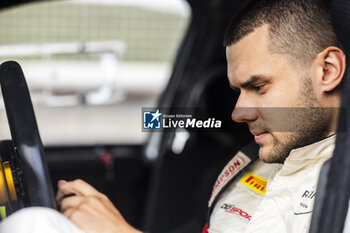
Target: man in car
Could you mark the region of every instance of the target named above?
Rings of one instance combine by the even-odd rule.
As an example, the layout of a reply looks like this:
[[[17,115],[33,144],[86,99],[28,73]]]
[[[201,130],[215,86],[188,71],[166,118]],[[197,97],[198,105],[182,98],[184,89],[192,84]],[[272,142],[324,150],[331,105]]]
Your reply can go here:
[[[332,156],[340,104],[343,78],[346,67],[346,58],[332,28],[328,6],[325,0],[258,0],[248,6],[228,27],[224,40],[228,65],[228,78],[231,86],[240,92],[232,117],[235,122],[247,123],[259,147],[259,159],[242,172],[244,167],[229,170],[231,165],[249,163],[249,159],[240,151],[230,162],[219,177],[209,204],[212,212],[205,231],[210,233],[227,232],[262,232],[275,233],[292,232],[297,233],[308,232],[310,223],[319,171],[322,164]],[[108,198],[83,181],[77,180],[71,182],[59,181],[57,199],[61,211],[71,222],[53,212],[40,209],[36,212],[44,218],[41,222],[51,219],[51,223],[46,225],[46,232],[59,228],[58,232],[80,232],[79,228],[88,233],[99,232],[134,233],[141,232],[128,224]],[[21,218],[33,220],[28,225],[35,225],[35,211],[24,210],[9,217],[0,227],[8,232],[16,229],[12,222],[22,222]]]

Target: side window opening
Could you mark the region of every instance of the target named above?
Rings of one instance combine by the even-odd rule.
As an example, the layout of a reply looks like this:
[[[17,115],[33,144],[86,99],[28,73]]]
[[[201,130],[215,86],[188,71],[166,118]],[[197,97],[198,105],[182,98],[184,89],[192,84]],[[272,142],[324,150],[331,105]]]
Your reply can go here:
[[[173,60],[189,21],[190,13],[189,6],[183,0],[174,0],[145,2],[136,0],[131,1],[115,0],[74,0],[72,1],[42,1],[7,9],[0,11],[0,61],[15,60],[21,64],[29,86],[41,135],[44,145],[80,145],[103,144],[138,144],[145,141],[147,134],[141,131],[141,107],[154,106],[170,75]],[[0,133],[1,138],[9,138],[9,130],[2,126]],[[6,119],[2,118],[0,124],[7,126]],[[4,115],[4,107],[1,101],[0,110]]]

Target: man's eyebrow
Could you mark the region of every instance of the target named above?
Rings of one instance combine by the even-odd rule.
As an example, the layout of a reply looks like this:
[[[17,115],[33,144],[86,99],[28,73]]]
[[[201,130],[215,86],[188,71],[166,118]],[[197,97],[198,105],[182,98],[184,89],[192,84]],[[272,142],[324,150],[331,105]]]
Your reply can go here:
[[[250,87],[256,85],[256,83],[266,80],[266,76],[264,79],[263,75],[252,75],[248,80],[240,84],[240,87],[233,86],[231,83],[229,83],[230,87],[233,91],[238,92],[240,91],[240,88],[245,88]]]
[[[261,75],[254,75],[252,76],[246,81],[240,84],[241,87],[244,88],[251,86],[252,86],[263,79]]]

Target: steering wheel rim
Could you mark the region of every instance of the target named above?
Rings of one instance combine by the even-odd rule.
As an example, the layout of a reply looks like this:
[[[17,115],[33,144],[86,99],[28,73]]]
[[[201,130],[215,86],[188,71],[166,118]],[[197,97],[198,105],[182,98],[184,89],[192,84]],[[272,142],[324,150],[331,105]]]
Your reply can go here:
[[[16,61],[9,61],[0,64],[0,80],[1,88],[12,139],[13,147],[18,156],[20,169],[22,170],[26,197],[29,201],[29,206],[42,206],[56,209],[56,204],[48,170],[42,143],[37,125],[28,87],[21,67]]]

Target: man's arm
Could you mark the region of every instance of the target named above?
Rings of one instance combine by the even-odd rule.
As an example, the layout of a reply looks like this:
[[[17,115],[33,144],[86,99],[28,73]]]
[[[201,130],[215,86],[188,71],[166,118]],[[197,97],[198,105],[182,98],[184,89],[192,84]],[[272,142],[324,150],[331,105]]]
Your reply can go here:
[[[88,233],[98,233],[102,231],[112,233],[142,233],[130,225],[125,220],[109,199],[103,194],[99,192],[90,185],[80,179],[69,182],[62,180],[58,182],[58,190],[56,198],[60,211],[69,219],[85,232]]]

